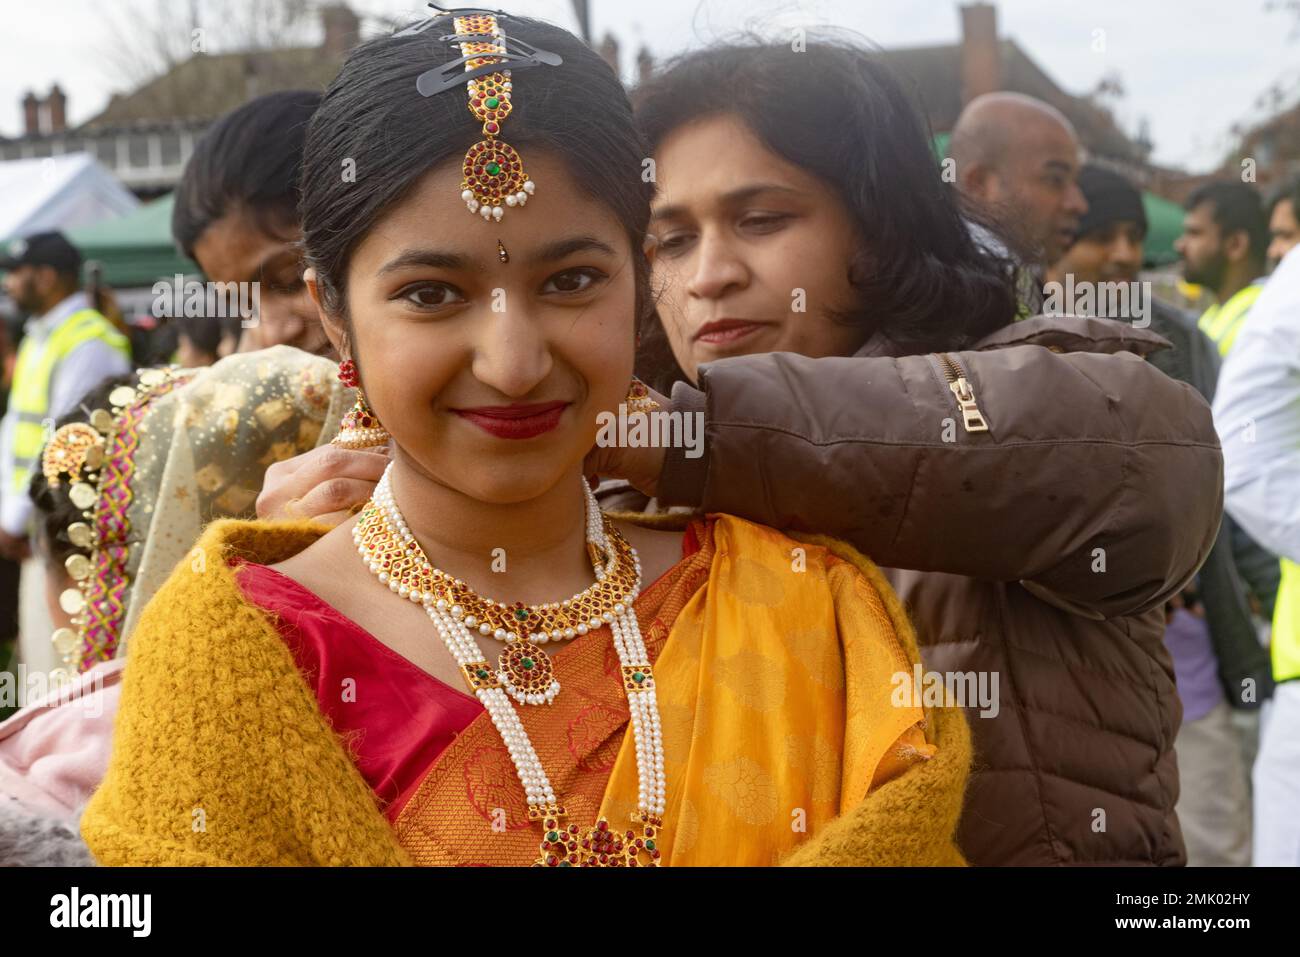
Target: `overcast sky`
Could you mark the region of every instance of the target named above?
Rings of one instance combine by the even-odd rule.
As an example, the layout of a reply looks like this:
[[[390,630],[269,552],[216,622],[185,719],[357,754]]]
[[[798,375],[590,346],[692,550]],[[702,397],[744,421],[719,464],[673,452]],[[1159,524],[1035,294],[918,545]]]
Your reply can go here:
[[[1231,145],[1230,126],[1268,115],[1259,103],[1264,92],[1280,82],[1292,103],[1300,96],[1300,18],[1274,0],[998,0],[999,34],[1013,39],[1061,86],[1073,94],[1090,91],[1104,75],[1118,73],[1126,92],[1115,108],[1122,125],[1133,134],[1141,117],[1149,121],[1157,162],[1196,171],[1215,167]],[[952,43],[961,35],[957,0],[592,0],[594,33],[612,32],[621,40],[626,61],[644,43],[659,59],[748,27],[787,37],[792,26],[832,25],[852,30],[885,48]],[[56,80],[69,96],[70,123],[79,123],[95,115],[123,84],[122,68],[105,55],[113,43],[107,10],[152,12],[161,0],[0,0],[0,136],[22,134],[21,96],[29,88],[43,95]],[[494,0],[507,10],[574,26],[569,0]],[[411,0],[352,0],[353,9],[372,15],[417,14],[424,6]],[[217,0],[165,0],[181,12],[196,3],[200,13]],[[213,50],[220,47],[221,23],[211,28]],[[1093,49],[1098,36],[1104,37],[1104,52]]]

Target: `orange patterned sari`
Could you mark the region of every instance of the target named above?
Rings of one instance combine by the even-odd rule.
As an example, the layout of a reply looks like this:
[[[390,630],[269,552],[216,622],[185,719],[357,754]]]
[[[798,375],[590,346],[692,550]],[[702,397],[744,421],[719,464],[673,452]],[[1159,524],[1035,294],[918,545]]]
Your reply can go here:
[[[894,705],[897,673],[911,674],[911,665],[878,592],[856,567],[817,545],[804,545],[772,530],[722,514],[689,526],[701,545],[640,595],[635,606],[653,666],[662,722],[667,790],[660,863],[674,865],[764,865],[774,863],[822,826],[855,805],[873,788],[935,753],[923,736],[921,707]],[[523,708],[522,720],[571,823],[587,828],[604,815],[615,829],[625,829],[637,802],[636,760],[619,660],[605,628],[552,653],[553,666],[564,690],[550,706]],[[436,865],[529,865],[538,859],[542,827],[528,821],[526,803],[508,752],[486,712],[473,720],[437,758],[395,816],[396,837],[416,863]]]

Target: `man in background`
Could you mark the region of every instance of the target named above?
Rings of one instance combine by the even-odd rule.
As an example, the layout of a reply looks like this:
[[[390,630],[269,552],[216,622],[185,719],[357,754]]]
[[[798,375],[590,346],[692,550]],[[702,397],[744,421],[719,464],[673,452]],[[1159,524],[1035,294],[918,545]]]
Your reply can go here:
[[[1185,281],[1206,287],[1216,300],[1199,319],[1199,327],[1216,345],[1221,356],[1227,356],[1251,307],[1261,292],[1268,238],[1268,221],[1258,194],[1246,184],[1237,182],[1214,182],[1197,189],[1187,200],[1182,234],[1174,243],[1182,260]]]
[[[1253,772],[1255,824],[1254,861],[1257,866],[1300,866],[1300,696],[1300,251],[1287,252],[1257,299],[1238,342],[1225,362],[1214,404],[1214,418],[1223,448],[1226,510],[1258,541],[1281,557],[1281,584],[1277,596],[1271,643],[1272,671],[1276,686],[1271,709],[1264,717],[1260,750]]]
[[[1234,726],[1232,710],[1255,712],[1272,689],[1268,655],[1258,639],[1248,594],[1248,581],[1265,613],[1270,615],[1279,577],[1276,559],[1251,541],[1226,517],[1211,552],[1198,574],[1195,590],[1189,589],[1168,609],[1165,639],[1174,660],[1179,695],[1183,705],[1183,722],[1175,742],[1181,785],[1177,811],[1187,848],[1189,866],[1249,866],[1250,859],[1249,761]],[[1048,275],[1059,283],[1072,274],[1075,288],[1106,283],[1138,283],[1148,225],[1140,191],[1116,172],[1088,165],[1078,179],[1089,208],[1080,223],[1079,237]],[[1143,303],[1151,330],[1169,339],[1175,348],[1151,353],[1148,360],[1170,376],[1190,384],[1212,401],[1219,365],[1217,352],[1190,315],[1157,299]],[[1128,297],[1134,315],[1104,315],[1112,320],[1134,321],[1137,303]],[[1100,303],[1111,300],[1098,291],[1093,300]]]
[[[30,557],[29,528],[33,505],[28,493],[30,479],[54,421],[75,407],[84,392],[107,377],[131,371],[129,339],[95,308],[81,284],[81,253],[59,232],[46,232],[15,240],[0,255],[0,271],[5,272],[4,288],[19,310],[29,316],[16,354],[7,406],[0,424],[0,558],[12,563],[1,586],[7,588],[6,598],[12,597],[18,578],[13,569]],[[11,669],[17,642],[12,642],[0,666]],[[6,619],[16,618],[20,600],[6,601]],[[5,629],[12,623],[15,639],[19,630],[17,622],[5,621]]]
[[[19,308],[30,316],[17,354],[8,408],[0,425],[0,555],[20,561],[30,555],[27,525],[32,511],[27,486],[46,437],[46,427],[73,407],[83,393],[106,377],[130,372],[131,363],[128,339],[93,307],[81,284],[82,256],[61,232],[45,232],[14,241],[0,258],[0,270],[5,271],[4,288]]]
[[[1274,196],[1269,208],[1269,245],[1267,251],[1267,256],[1270,266],[1275,268],[1289,251],[1300,244],[1300,177],[1284,185]]]
[[[322,95],[309,91],[282,91],[255,98],[220,118],[201,138],[187,164],[174,197],[172,235],[183,252],[198,263],[209,282],[258,284],[257,318],[243,327],[237,350],[244,352],[285,344],[320,356],[334,353],[304,283],[300,249],[301,225],[298,216],[298,182],[306,129]]]
[[[975,97],[963,110],[954,126],[948,154],[955,164],[957,189],[973,204],[989,213],[1009,234],[1030,266],[1040,270],[1057,260],[1072,243],[1087,205],[1077,183],[1080,164],[1080,144],[1073,128],[1064,115],[1046,103],[1020,94],[1000,92]]]
[[[19,630],[19,577],[21,564],[17,561],[0,555],[0,671],[11,671],[13,667]],[[0,418],[7,408],[11,382],[14,356],[13,338],[9,333],[10,320],[8,315],[0,312]],[[17,708],[0,706],[0,719],[7,717]]]

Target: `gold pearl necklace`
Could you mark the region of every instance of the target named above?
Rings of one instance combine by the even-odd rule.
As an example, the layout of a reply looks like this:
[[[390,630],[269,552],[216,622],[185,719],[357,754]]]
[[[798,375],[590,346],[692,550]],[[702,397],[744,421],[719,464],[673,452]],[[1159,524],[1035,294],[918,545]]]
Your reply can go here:
[[[641,571],[637,554],[600,510],[586,482],[582,482],[588,505],[588,543],[590,554],[627,553],[634,571],[630,588],[606,618],[619,657],[637,755],[639,800],[630,820],[641,828],[639,838],[634,831],[616,832],[602,816],[590,829],[563,823],[568,813],[559,802],[510,698],[531,705],[552,700],[559,687],[540,648],[516,634],[499,661],[502,669],[493,675],[472,632],[463,606],[448,605],[445,581],[458,582],[431,566],[398,510],[389,484],[390,464],[352,532],[359,554],[380,580],[400,596],[422,605],[458,664],[472,693],[481,701],[510,752],[527,799],[529,820],[542,823],[544,834],[534,866],[657,866],[662,852],[656,847],[665,803],[662,736],[652,671],[633,606],[640,589]],[[543,660],[549,693],[523,692],[515,683],[511,665],[527,672],[539,669]],[[523,659],[531,655],[538,656],[525,668]],[[512,650],[517,658],[505,660]]]
[[[596,582],[565,601],[535,605],[501,603],[479,596],[464,582],[432,566],[396,507],[389,482],[383,481],[364,509],[352,533],[360,555],[380,581],[400,596],[418,604],[431,595],[436,606],[473,631],[508,644],[498,659],[499,675],[508,692],[521,704],[548,704],[560,691],[549,658],[540,646],[550,642],[569,640],[609,624],[628,610],[642,569],[634,549],[602,512],[587,489],[587,541]]]

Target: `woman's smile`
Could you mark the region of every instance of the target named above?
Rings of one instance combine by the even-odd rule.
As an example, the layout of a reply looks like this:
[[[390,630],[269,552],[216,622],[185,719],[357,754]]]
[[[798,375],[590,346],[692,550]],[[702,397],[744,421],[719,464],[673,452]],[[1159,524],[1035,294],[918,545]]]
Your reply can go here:
[[[551,431],[557,427],[564,412],[571,403],[564,401],[453,409],[452,412],[498,438],[521,440],[535,437]]]

